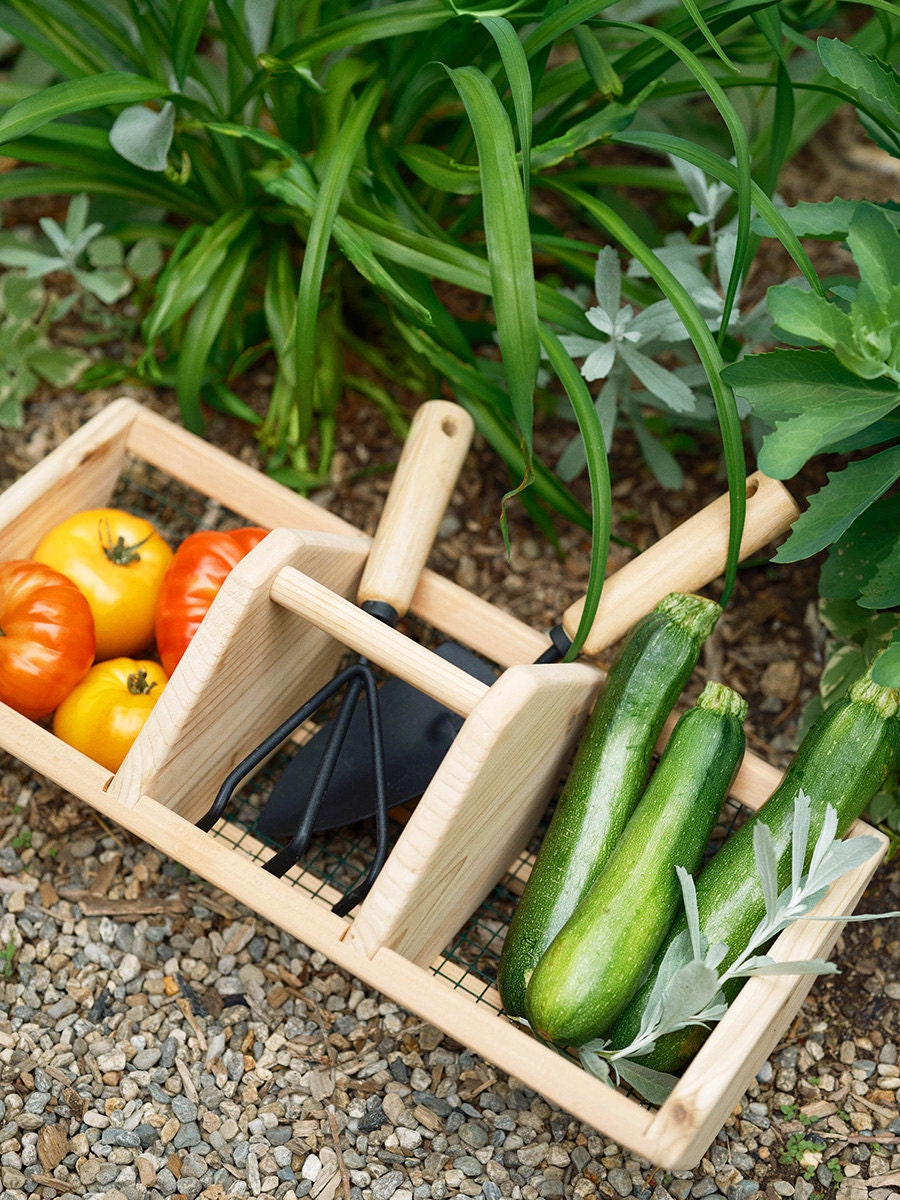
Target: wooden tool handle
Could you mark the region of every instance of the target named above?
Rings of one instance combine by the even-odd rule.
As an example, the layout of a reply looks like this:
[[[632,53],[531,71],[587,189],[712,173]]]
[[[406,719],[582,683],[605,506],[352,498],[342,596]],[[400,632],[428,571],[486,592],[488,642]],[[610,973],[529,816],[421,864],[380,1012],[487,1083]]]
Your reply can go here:
[[[374,536],[358,591],[358,602],[379,601],[390,604],[400,617],[405,614],[432,545],[470,445],[475,423],[465,410],[449,401],[433,400],[425,403],[416,411],[381,518]]]
[[[724,570],[728,550],[730,501],[727,493],[689,518],[605,580],[594,623],[581,651],[585,656],[594,657],[623,636],[636,620],[647,613],[667,594],[674,591],[693,592],[705,587]],[[799,514],[799,509],[785,486],[757,471],[748,477],[746,485],[746,516],[740,548],[742,560],[785,532]],[[574,638],[584,605],[582,598],[565,611],[562,623],[566,636]]]

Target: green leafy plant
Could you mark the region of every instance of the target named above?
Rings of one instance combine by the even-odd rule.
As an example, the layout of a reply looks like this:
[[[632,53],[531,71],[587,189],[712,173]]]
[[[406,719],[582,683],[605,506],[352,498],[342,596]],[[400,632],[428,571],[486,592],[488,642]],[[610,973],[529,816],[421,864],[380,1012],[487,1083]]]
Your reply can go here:
[[[0,428],[20,428],[23,420],[23,405],[43,382],[57,388],[69,386],[76,382],[89,362],[87,356],[74,348],[54,345],[49,335],[52,325],[62,319],[71,308],[71,298],[58,299],[47,293],[40,281],[28,278],[19,271],[8,271],[0,277]]]
[[[859,280],[838,280],[828,298],[789,283],[770,288],[767,304],[784,339],[800,339],[806,344],[751,356],[726,369],[726,376],[772,429],[763,440],[758,459],[761,469],[778,478],[791,479],[813,456],[826,452],[848,455],[849,459],[812,498],[776,555],[776,561],[791,562],[829,549],[819,590],[826,599],[851,600],[864,609],[890,610],[900,604],[900,546],[897,497],[890,492],[900,476],[900,288],[892,268],[900,252],[900,231],[886,212],[869,203],[856,205],[845,238],[859,270]],[[879,662],[877,681],[888,684],[900,682],[900,621],[895,621],[895,632]]]
[[[643,5],[591,0],[487,10],[434,0],[399,0],[383,5],[227,0],[115,0],[94,8],[75,0],[10,0],[0,4],[0,28],[23,46],[18,70],[1,93],[0,144],[23,165],[0,178],[0,197],[79,192],[118,206],[119,220],[178,235],[141,326],[143,349],[132,367],[145,380],[176,389],[185,425],[202,432],[205,406],[217,406],[248,421],[273,476],[303,491],[328,480],[344,391],[355,386],[399,425],[398,388],[415,397],[452,390],[509,470],[511,492],[546,529],[549,510],[593,532],[585,629],[599,597],[608,549],[610,493],[602,416],[563,339],[617,337],[616,405],[658,470],[679,477],[643,409],[661,402],[656,424],[701,417],[661,398],[664,342],[641,344],[642,385],[624,377],[635,325],[610,312],[597,328],[570,291],[593,278],[598,248],[609,245],[629,266],[628,286],[644,314],[663,299],[674,309],[692,349],[680,382],[705,398],[701,418],[718,429],[732,502],[725,599],[733,588],[744,508],[745,459],[740,410],[722,369],[740,350],[729,329],[759,239],[750,224],[754,212],[783,243],[812,288],[820,289],[809,259],[772,199],[782,165],[840,102],[807,32],[827,22],[863,53],[876,53],[896,34],[897,16],[881,2],[845,29],[839,8],[813,0],[776,4]],[[728,228],[728,273],[714,284],[720,294],[714,321],[665,259],[665,236],[677,227],[718,250],[720,228]],[[533,455],[534,413],[560,401],[572,408],[582,444],[559,469]],[[265,354],[274,365],[274,383],[263,413],[241,396],[243,374]],[[629,193],[648,188],[660,199],[658,224]],[[580,460],[587,464],[589,501],[567,486]],[[27,64],[40,64],[40,80],[28,80]]]
[[[0,266],[21,268],[28,279],[43,278],[58,271],[68,274],[81,290],[107,305],[113,305],[131,292],[137,279],[155,276],[162,264],[159,242],[149,238],[138,239],[126,258],[122,240],[104,233],[104,226],[98,222],[88,224],[89,200],[85,193],[74,197],[69,205],[64,226],[48,216],[40,218],[39,225],[45,236],[46,245],[35,245],[13,236],[0,243]]]
[[[788,563],[828,550],[820,578],[822,600],[845,605],[830,608],[830,627],[839,642],[859,642],[860,636],[888,642],[877,669],[877,682],[900,683],[900,549],[898,497],[893,490],[900,476],[900,288],[895,267],[900,249],[900,212],[895,205],[840,201],[798,206],[784,215],[797,235],[842,241],[852,256],[858,275],[832,281],[827,295],[790,282],[771,288],[766,300],[784,347],[747,357],[722,372],[769,429],[758,454],[759,467],[778,478],[791,479],[813,457],[826,453],[839,456],[840,466],[814,496],[775,558]],[[900,158],[900,76],[887,62],[833,39],[819,39],[818,50],[823,64],[854,104],[868,133],[888,152]],[[868,615],[893,613],[892,618],[865,629]]]
[[[842,696],[857,673],[881,649],[876,680],[889,684],[900,682],[900,504],[896,489],[900,473],[900,288],[895,267],[900,249],[900,212],[896,205],[838,200],[817,204],[801,203],[782,214],[797,236],[842,242],[852,257],[856,274],[830,280],[824,295],[794,280],[769,289],[766,303],[781,346],[766,353],[750,354],[722,372],[765,429],[757,464],[774,477],[790,480],[813,458],[826,454],[835,465],[775,555],[776,562],[793,562],[823,554],[819,578],[819,614],[826,632],[825,659],[817,696],[805,707],[800,733],[830,704]],[[834,39],[819,38],[817,51],[835,86],[855,106],[864,129],[883,150],[900,158],[900,76],[885,60]],[[870,806],[869,815],[892,838],[892,855],[900,844],[900,792],[895,772]]]

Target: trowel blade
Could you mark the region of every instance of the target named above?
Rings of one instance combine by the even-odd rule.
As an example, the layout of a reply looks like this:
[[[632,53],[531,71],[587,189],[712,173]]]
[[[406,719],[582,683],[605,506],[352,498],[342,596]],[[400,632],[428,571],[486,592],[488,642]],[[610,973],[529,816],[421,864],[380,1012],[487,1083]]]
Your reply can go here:
[[[384,744],[386,794],[389,808],[401,805],[422,795],[463,724],[463,718],[439,702],[394,676],[390,678],[378,689]],[[368,717],[364,700],[359,700],[333,774],[313,826],[316,831],[334,829],[373,816],[376,810]],[[294,755],[277,780],[257,823],[260,835],[275,839],[291,836],[298,827],[327,741],[329,726],[325,725]],[[460,644],[451,642],[441,645],[434,653],[489,685],[497,679],[496,670]]]

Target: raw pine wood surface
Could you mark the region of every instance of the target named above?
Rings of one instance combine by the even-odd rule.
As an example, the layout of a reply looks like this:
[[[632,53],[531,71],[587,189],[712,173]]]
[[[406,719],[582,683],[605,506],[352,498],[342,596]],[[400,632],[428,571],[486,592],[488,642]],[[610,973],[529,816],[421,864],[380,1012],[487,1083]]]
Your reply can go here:
[[[44,533],[51,527],[79,510],[105,505],[123,469],[127,450],[127,438],[141,407],[130,400],[121,400],[109,405],[99,418],[92,419],[4,492],[0,504],[0,554],[3,560],[30,557]]]
[[[580,734],[601,681],[602,673],[586,664],[517,666],[506,671],[470,715],[411,817],[353,923],[351,938],[369,955],[385,944],[422,966],[428,966],[471,914],[473,900],[479,905],[528,842]]]
[[[597,612],[583,647],[585,656],[595,657],[622,637],[637,619],[672,591],[697,592],[723,573],[727,556],[730,509],[730,497],[725,494],[690,517],[615,573],[605,582]],[[784,533],[799,513],[797,505],[782,483],[755,471],[746,481],[746,514],[740,550],[742,561]],[[581,599],[567,609],[563,618],[563,626],[569,638],[575,636],[585,603]]]
[[[270,600],[270,584],[279,569],[287,565],[311,571],[324,580],[332,598],[355,592],[367,549],[359,539],[310,531],[276,529],[232,570],[213,602],[209,615],[193,638],[117,774],[110,792],[126,807],[147,793],[195,821],[207,811],[225,777],[256,745],[333,676],[344,650],[341,644]]]
[[[487,691],[487,686],[466,672],[439,658],[427,649],[338,595],[317,577],[286,568],[273,579],[270,592],[272,600],[296,613],[329,634],[340,644],[370,659],[376,664],[437,699],[459,714],[466,716]]]
[[[474,421],[464,409],[447,401],[433,400],[425,403],[416,410],[364,568],[357,595],[358,604],[374,601],[388,603],[400,617],[406,614],[472,441]]]

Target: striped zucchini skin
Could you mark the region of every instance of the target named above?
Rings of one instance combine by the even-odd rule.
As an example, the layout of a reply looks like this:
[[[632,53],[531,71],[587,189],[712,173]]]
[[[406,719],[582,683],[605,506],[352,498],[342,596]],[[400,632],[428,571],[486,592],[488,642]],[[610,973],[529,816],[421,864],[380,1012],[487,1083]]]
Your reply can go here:
[[[510,923],[498,966],[497,983],[505,1012],[511,1016],[524,1016],[527,979],[543,953],[599,874],[644,789],[652,753],[664,723],[696,665],[702,646],[722,612],[718,603],[692,594],[671,593],[633,627],[618,651],[587,724],[571,770],[535,860],[534,867]]]
[[[692,875],[698,869],[707,842],[744,752],[747,703],[737,693],[717,682],[709,682],[694,707],[682,714],[646,789],[601,874],[541,958],[531,976],[526,993],[526,1017],[534,1030],[543,1039],[574,1047],[602,1036],[639,986],[680,907],[682,897],[675,867],[681,866]]]
[[[876,685],[868,672],[852,686],[847,696],[827,709],[807,733],[779,785],[761,808],[724,843],[697,878],[696,889],[701,929],[710,944],[723,943],[729,947],[722,969],[735,961],[766,912],[753,850],[753,827],[763,821],[772,833],[777,856],[779,890],[789,885],[791,872],[791,839],[795,798],[802,788],[811,801],[811,822],[806,867],[824,819],[826,807],[831,804],[838,816],[837,836],[842,836],[864,811],[891,770],[900,762],[900,690]],[[708,1035],[708,1030],[696,1027],[661,1036],[652,1051],[638,1060],[645,1066],[672,1073],[684,1067]],[[687,926],[683,914],[674,924],[655,961],[653,971],[608,1033],[611,1046],[620,1049],[630,1044],[639,1030],[641,1017],[655,979],[657,967],[670,941]],[[730,1003],[744,982],[734,979],[723,989]]]

